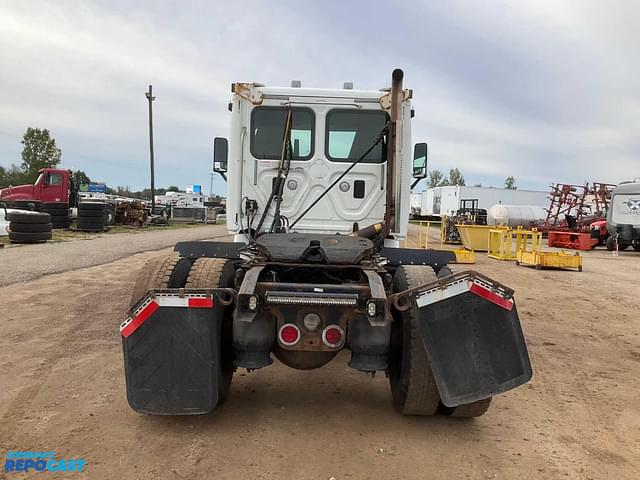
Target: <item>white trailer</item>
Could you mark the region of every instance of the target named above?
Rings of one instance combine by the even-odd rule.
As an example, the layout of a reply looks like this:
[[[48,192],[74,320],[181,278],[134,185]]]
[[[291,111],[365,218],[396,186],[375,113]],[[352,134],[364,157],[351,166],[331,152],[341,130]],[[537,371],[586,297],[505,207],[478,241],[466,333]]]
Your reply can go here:
[[[548,192],[544,191],[526,190],[519,189],[515,190],[487,187],[448,186],[430,188],[422,192],[422,201],[420,205],[420,216],[432,216],[453,215],[461,207],[461,200],[468,199],[478,199],[477,209],[488,209],[497,204],[518,205],[545,207],[549,206]]]

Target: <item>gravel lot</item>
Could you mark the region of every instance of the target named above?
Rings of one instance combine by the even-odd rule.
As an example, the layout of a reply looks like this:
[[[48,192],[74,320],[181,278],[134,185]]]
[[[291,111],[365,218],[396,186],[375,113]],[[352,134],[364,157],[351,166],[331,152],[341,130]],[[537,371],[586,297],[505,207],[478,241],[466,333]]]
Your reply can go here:
[[[537,270],[479,256],[477,265],[468,265],[516,289],[517,304],[535,371],[531,383],[497,397],[487,415],[473,420],[444,417],[405,417],[393,411],[388,383],[382,373],[373,378],[347,368],[348,354],[343,353],[325,367],[307,372],[293,370],[278,363],[252,373],[237,370],[228,402],[208,416],[158,417],[136,414],[126,402],[119,323],[124,319],[137,272],[155,252],[146,252],[88,268],[56,274],[0,288],[0,450],[54,450],[60,458],[83,458],[88,462],[84,472],[68,478],[115,479],[205,478],[226,479],[410,479],[637,479],[640,468],[640,398],[637,391],[640,372],[640,319],[637,308],[640,254],[628,250],[617,257],[603,250],[585,253],[584,272]],[[195,229],[170,232],[171,241],[198,233]],[[116,250],[120,257],[138,237],[133,234]],[[203,236],[225,233],[219,228],[202,229]],[[33,251],[16,247],[16,253]],[[147,249],[150,241],[140,236]]]
[[[111,262],[137,253],[171,247],[178,242],[227,237],[226,225],[204,225],[198,227],[163,230],[152,230],[142,233],[129,233],[109,234],[89,240],[82,240],[54,243],[23,245],[16,247],[0,249],[0,286],[31,280],[47,274],[57,273]]]

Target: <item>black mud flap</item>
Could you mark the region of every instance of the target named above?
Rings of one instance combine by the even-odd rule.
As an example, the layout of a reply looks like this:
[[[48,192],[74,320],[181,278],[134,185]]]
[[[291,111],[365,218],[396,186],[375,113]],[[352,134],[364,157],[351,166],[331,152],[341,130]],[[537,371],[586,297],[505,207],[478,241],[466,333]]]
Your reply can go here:
[[[221,379],[220,364],[220,331],[224,305],[215,293],[199,293],[195,290],[180,293],[176,290],[152,291],[132,310],[130,315],[120,328],[122,338],[128,403],[134,410],[141,413],[161,415],[184,415],[209,413],[216,407],[219,401],[219,383]]]
[[[443,404],[450,408],[487,398],[524,384],[532,378],[532,370],[527,349],[511,290],[476,272],[465,272],[444,278],[433,284],[413,289],[411,306],[418,309],[419,327]]]

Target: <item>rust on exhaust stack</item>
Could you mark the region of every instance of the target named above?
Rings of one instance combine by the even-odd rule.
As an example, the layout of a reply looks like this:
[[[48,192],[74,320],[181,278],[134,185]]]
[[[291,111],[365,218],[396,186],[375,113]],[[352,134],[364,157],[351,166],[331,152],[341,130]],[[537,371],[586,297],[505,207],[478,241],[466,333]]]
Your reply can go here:
[[[397,127],[397,121],[399,120],[402,94],[403,78],[404,74],[401,69],[395,69],[392,74],[391,103],[391,108],[387,147],[386,199],[384,223],[384,239],[395,229],[395,221],[396,217],[395,206],[395,171],[396,153],[397,137],[396,133]]]

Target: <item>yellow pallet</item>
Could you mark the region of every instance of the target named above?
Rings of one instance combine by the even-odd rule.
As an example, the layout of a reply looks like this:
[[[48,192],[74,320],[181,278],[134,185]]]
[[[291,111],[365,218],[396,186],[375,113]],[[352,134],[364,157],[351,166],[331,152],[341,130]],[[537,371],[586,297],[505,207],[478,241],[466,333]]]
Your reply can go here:
[[[516,265],[522,265],[533,266],[537,269],[548,268],[575,268],[579,271],[582,271],[583,257],[577,252],[570,254],[563,252],[538,252],[534,251],[520,250],[517,253]]]

